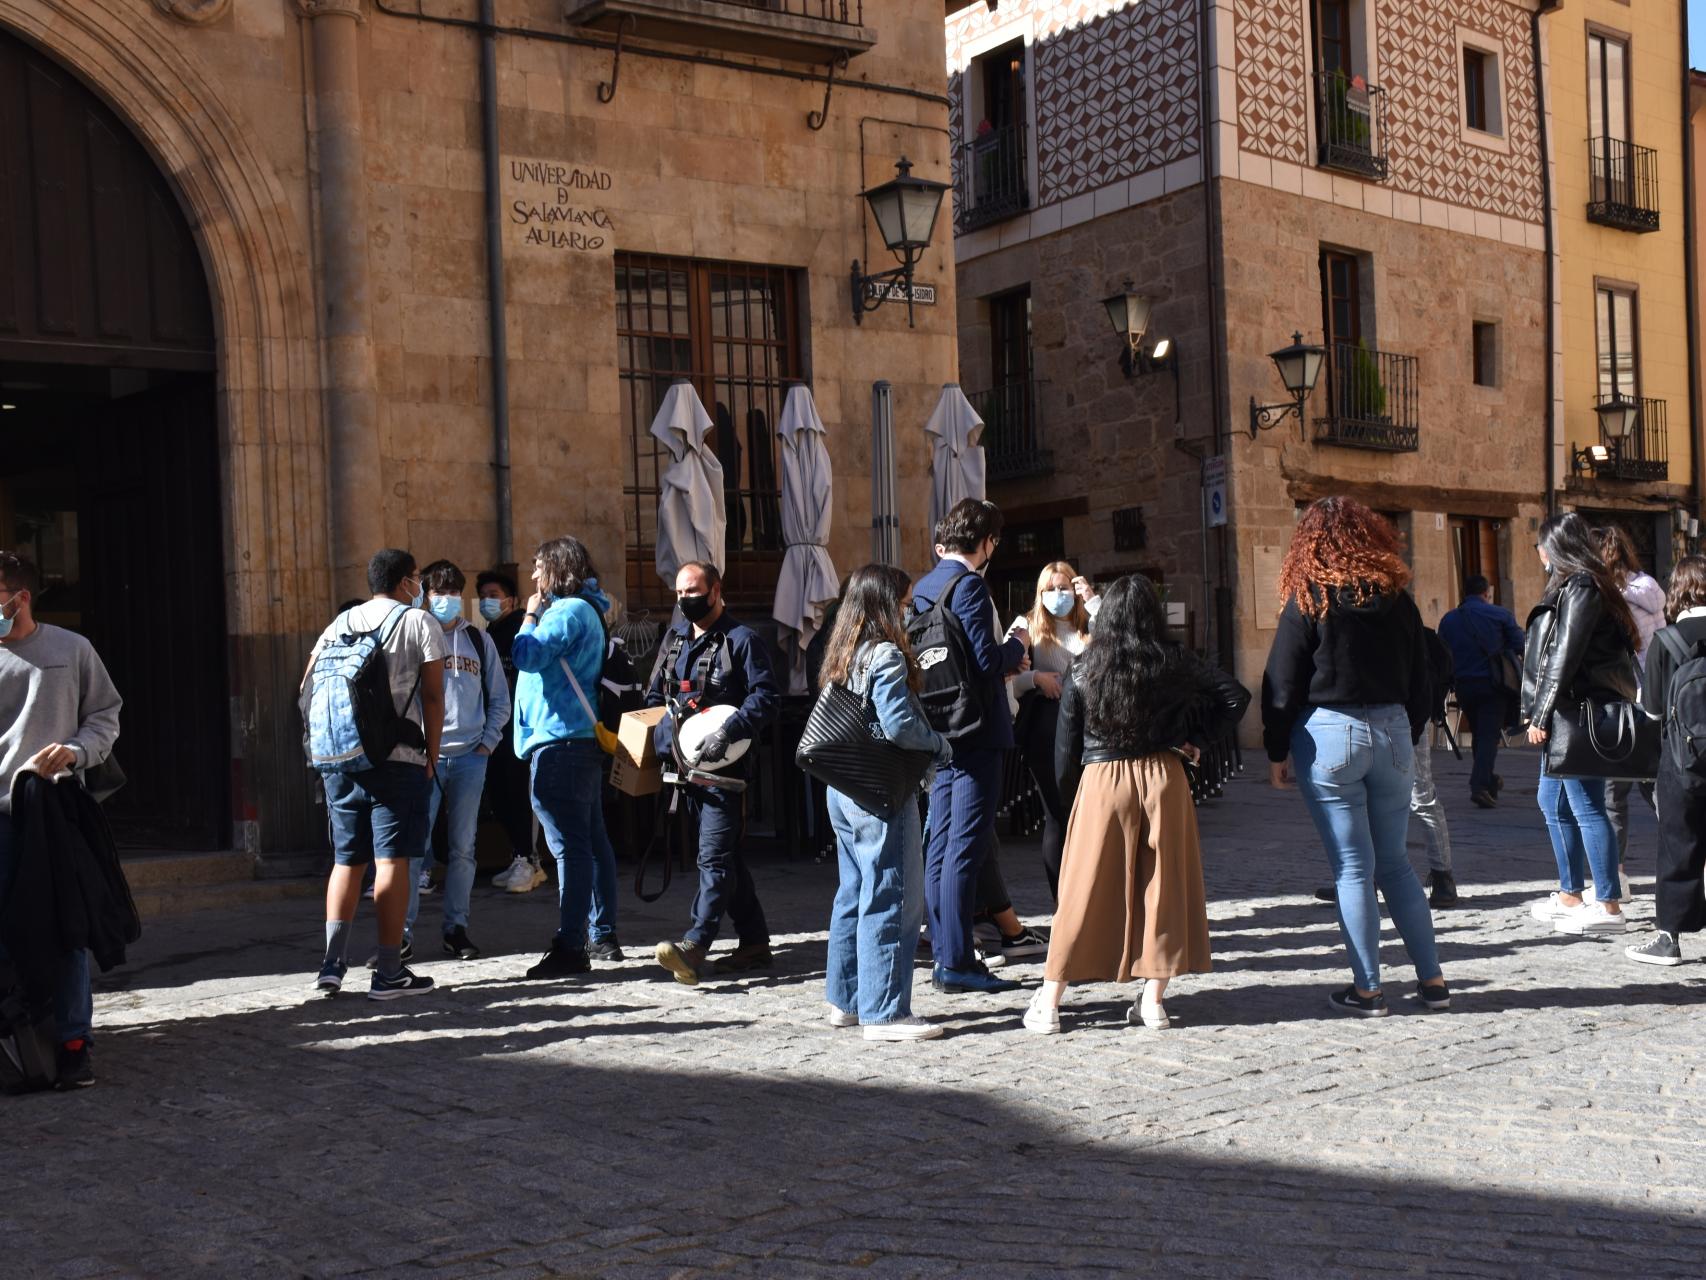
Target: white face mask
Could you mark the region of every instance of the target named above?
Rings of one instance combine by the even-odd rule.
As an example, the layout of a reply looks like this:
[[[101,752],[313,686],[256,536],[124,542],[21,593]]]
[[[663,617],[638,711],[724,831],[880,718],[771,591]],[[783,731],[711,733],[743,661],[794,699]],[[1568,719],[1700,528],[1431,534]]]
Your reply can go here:
[[[1042,598],[1044,606],[1050,614],[1058,618],[1065,618],[1072,613],[1074,602],[1074,593],[1069,590],[1044,591]]]

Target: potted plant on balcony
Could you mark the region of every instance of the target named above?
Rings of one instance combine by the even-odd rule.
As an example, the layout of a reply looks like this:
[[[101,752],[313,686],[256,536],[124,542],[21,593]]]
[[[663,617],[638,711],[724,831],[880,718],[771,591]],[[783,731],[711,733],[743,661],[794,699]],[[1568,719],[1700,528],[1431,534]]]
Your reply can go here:
[[[1350,411],[1344,416],[1389,427],[1393,420],[1387,412],[1388,395],[1381,376],[1378,362],[1363,340],[1353,349],[1349,381]]]
[[[1354,80],[1342,68],[1332,73],[1327,84],[1328,145],[1366,155],[1372,155],[1372,130],[1368,107],[1352,97],[1353,89],[1361,90],[1360,77]]]

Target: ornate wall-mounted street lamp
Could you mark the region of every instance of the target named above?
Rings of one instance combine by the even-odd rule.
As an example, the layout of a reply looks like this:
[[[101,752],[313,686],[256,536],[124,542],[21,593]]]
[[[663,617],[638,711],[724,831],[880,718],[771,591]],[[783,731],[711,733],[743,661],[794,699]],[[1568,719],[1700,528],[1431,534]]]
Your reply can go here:
[[[1294,332],[1292,344],[1270,354],[1284,385],[1293,398],[1290,402],[1260,405],[1252,395],[1250,403],[1250,435],[1253,440],[1260,431],[1271,430],[1287,418],[1295,415],[1301,424],[1304,404],[1317,383],[1325,356],[1324,347],[1304,343],[1300,332]]]
[[[915,266],[932,239],[933,232],[947,184],[911,176],[911,161],[903,155],[897,164],[897,176],[890,181],[862,192],[887,248],[901,259],[901,267],[868,275],[862,273],[860,260],[853,260],[851,273],[853,314],[856,324],[862,323],[863,314],[877,309],[892,296],[892,287],[899,283],[906,299],[909,328],[913,323],[912,285]]]
[[[1151,299],[1136,292],[1134,284],[1126,279],[1120,292],[1102,301],[1115,331],[1126,343],[1121,366],[1130,373],[1130,362],[1140,347],[1147,330],[1153,305]]]
[[[1625,398],[1619,390],[1611,399],[1595,405],[1604,439],[1615,441],[1625,440],[1633,434],[1640,416],[1641,408],[1638,402]]]
[[[1572,449],[1571,456],[1571,471],[1576,474],[1586,474],[1611,461],[1612,457],[1612,449],[1603,443],[1596,443],[1582,448]]]

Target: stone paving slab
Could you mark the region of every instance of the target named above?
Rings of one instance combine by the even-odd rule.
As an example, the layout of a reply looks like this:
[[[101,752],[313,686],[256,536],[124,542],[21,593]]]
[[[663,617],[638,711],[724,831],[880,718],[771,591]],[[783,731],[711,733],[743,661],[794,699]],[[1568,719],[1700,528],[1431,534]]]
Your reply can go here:
[[[809,860],[760,864],[759,887],[777,937],[777,971],[684,988],[646,961],[652,942],[678,934],[692,889],[682,881],[651,908],[625,897],[622,934],[635,958],[575,982],[520,981],[554,924],[554,901],[479,890],[470,931],[492,953],[476,962],[426,961],[445,990],[403,1003],[308,997],[320,930],[312,904],[288,902],[151,923],[129,966],[98,981],[97,1089],[0,1101],[0,1227],[14,1274],[99,1280],[135,1276],[591,1277],[1282,1276],[1698,1276],[1705,1272],[1706,963],[1661,970],[1624,961],[1621,940],[1567,939],[1527,918],[1527,904],[1550,887],[1551,856],[1533,799],[1534,755],[1507,752],[1504,804],[1489,814],[1468,806],[1465,766],[1441,753],[1435,766],[1451,815],[1465,908],[1436,915],[1455,1008],[1429,1015],[1402,997],[1387,1020],[1347,1021],[1326,1009],[1326,992],[1349,980],[1333,912],[1310,900],[1326,864],[1299,798],[1246,776],[1201,812],[1216,972],[1176,982],[1168,997],[1176,1028],[1159,1034],[1125,1026],[1131,987],[1075,988],[1058,1037],[1031,1037],[1018,1026],[1027,995],[943,997],[922,982],[915,1008],[950,1028],[938,1042],[879,1046],[821,1023],[823,947],[835,869]],[[1035,846],[1009,840],[1002,858],[1024,915],[1043,919],[1046,896]],[[1655,824],[1636,802],[1629,867],[1649,892]],[[1396,997],[1414,982],[1388,926],[1386,986]],[[1041,964],[1010,970],[1033,986]]]

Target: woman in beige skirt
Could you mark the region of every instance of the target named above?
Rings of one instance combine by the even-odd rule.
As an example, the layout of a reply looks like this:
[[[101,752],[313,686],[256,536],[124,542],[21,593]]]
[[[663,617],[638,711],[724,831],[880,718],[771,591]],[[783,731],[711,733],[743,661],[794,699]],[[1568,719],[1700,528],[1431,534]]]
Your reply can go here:
[[[1169,1025],[1162,999],[1168,980],[1179,974],[1209,971],[1210,953],[1197,824],[1183,760],[1242,717],[1251,695],[1235,680],[1166,640],[1163,608],[1147,578],[1127,576],[1106,590],[1093,642],[1072,669],[1063,688],[1056,743],[1056,769],[1063,797],[1072,797],[1058,896],[1043,984],[1023,1019],[1027,1030],[1046,1035],[1060,1031],[1059,1006],[1068,982],[1145,980],[1129,1019],[1159,1029]]]

